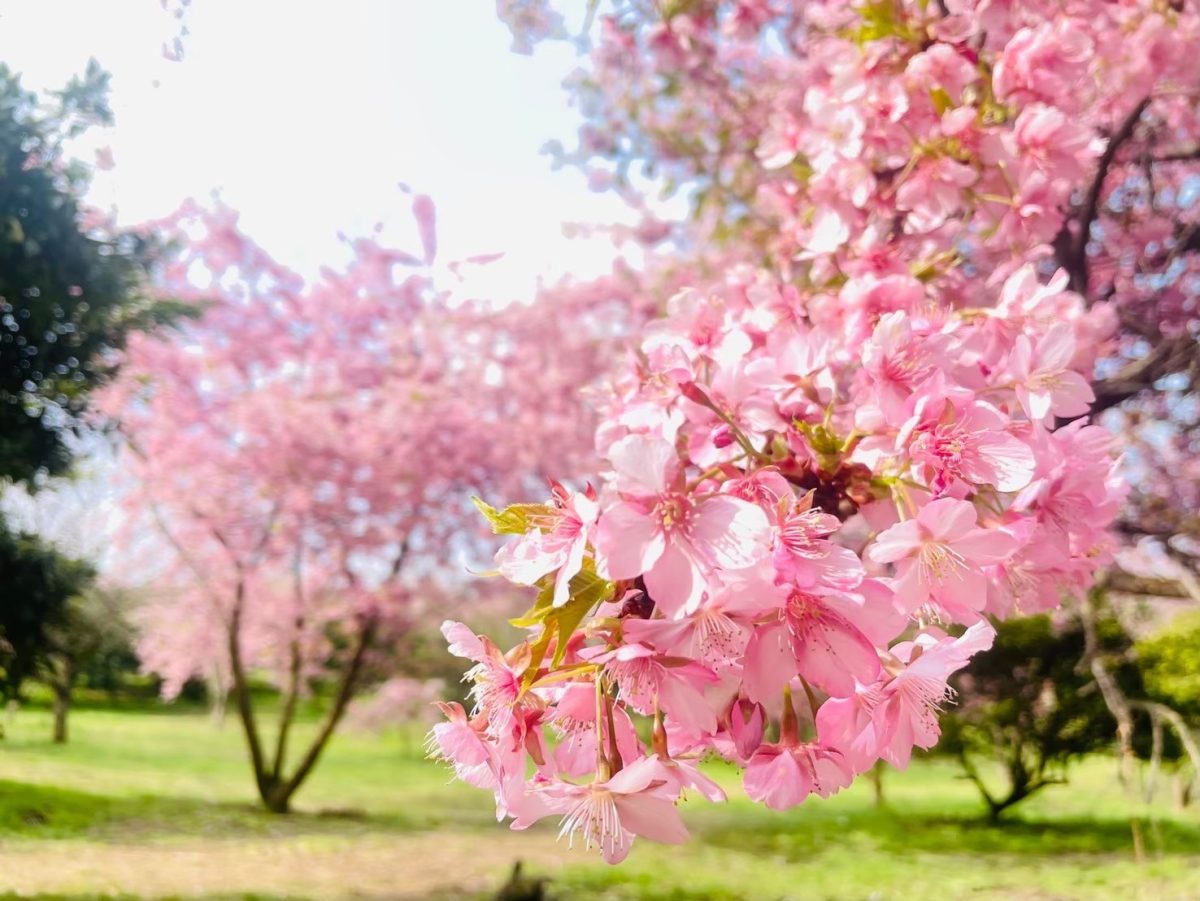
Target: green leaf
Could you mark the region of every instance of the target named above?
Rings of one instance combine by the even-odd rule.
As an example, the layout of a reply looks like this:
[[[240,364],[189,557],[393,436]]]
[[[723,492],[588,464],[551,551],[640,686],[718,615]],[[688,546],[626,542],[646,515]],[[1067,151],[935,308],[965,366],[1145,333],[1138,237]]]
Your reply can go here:
[[[472,501],[488,521],[496,534],[525,534],[538,524],[538,518],[553,516],[555,511],[547,504],[519,504],[511,505],[501,510],[492,507],[477,497],[471,497]]]
[[[954,106],[954,102],[948,92],[942,88],[938,87],[931,90],[930,93],[931,100],[936,111],[939,115],[943,114]]]
[[[569,586],[569,599],[562,607],[553,608],[554,580],[551,575],[542,580],[538,596],[533,606],[522,616],[510,621],[517,628],[530,628],[540,624],[543,630],[531,646],[531,661],[524,675],[522,690],[528,689],[536,679],[538,669],[545,657],[552,639],[557,641],[550,668],[557,668],[565,657],[568,640],[593,608],[612,597],[615,590],[614,584],[598,575],[590,561],[585,561],[585,568],[571,579]]]

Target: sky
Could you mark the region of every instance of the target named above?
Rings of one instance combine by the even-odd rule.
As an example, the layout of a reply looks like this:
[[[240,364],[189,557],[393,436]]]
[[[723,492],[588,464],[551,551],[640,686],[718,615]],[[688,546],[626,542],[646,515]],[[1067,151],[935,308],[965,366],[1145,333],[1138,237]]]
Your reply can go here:
[[[91,162],[97,148],[110,148],[116,167],[96,174],[89,200],[129,225],[167,215],[188,197],[206,201],[215,193],[241,213],[241,228],[276,258],[307,277],[349,256],[337,234],[366,235],[378,221],[386,225],[382,238],[408,250],[419,247],[402,182],[433,197],[438,208],[440,263],[503,250],[502,261],[476,269],[462,292],[500,302],[531,297],[539,276],[595,275],[609,268],[614,252],[607,239],[567,240],[560,230],[563,222],[628,221],[627,209],[613,197],[591,193],[577,171],[554,169],[539,149],[550,138],[570,143],[579,122],[560,84],[577,63],[569,46],[542,46],[534,57],[516,55],[490,0],[192,0],[182,62],[165,60],[162,47],[178,34],[178,25],[154,0],[0,0],[0,57],[33,90],[59,89],[93,57],[110,72],[115,126],[94,132],[74,148],[75,156]],[[104,566],[105,536],[117,522],[108,453],[89,453],[81,479],[34,502],[14,489],[2,501],[11,519]]]
[[[111,148],[116,168],[98,174],[89,199],[129,224],[166,215],[188,197],[207,200],[215,193],[241,213],[241,228],[274,256],[306,276],[347,257],[338,233],[361,235],[384,222],[383,237],[409,249],[418,246],[401,182],[432,196],[437,206],[441,262],[502,251],[506,257],[473,276],[469,293],[502,301],[530,296],[540,275],[594,275],[608,268],[613,253],[605,238],[567,240],[561,223],[627,220],[626,210],[616,198],[589,192],[580,173],[554,170],[539,148],[550,138],[569,143],[579,122],[560,84],[577,62],[568,45],[543,45],[533,57],[515,55],[491,0],[194,0],[186,19],[185,57],[180,63],[165,59],[161,50],[178,28],[156,0],[0,0],[0,58],[21,74],[28,88],[58,88],[93,56],[110,72],[116,125],[93,134],[77,154],[86,159],[101,145]]]

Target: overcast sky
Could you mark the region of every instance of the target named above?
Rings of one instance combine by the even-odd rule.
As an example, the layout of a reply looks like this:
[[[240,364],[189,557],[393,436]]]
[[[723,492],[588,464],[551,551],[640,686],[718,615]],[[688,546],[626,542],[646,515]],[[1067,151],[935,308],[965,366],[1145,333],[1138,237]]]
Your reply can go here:
[[[501,250],[508,254],[472,284],[472,291],[500,300],[529,295],[539,273],[593,274],[608,267],[611,247],[562,238],[561,223],[620,219],[623,209],[616,199],[589,192],[576,171],[554,171],[539,150],[548,138],[570,139],[578,120],[559,84],[576,62],[567,46],[543,47],[534,58],[511,54],[508,33],[495,17],[493,0],[195,0],[187,19],[186,58],[175,64],[162,57],[176,25],[155,0],[0,0],[0,58],[22,74],[28,87],[58,87],[94,57],[111,72],[116,126],[92,141],[112,148],[116,168],[97,177],[92,199],[128,223],[165,215],[187,197],[208,198],[214,191],[242,213],[242,227],[277,258],[306,274],[345,257],[337,232],[363,234],[381,220],[398,243],[412,245],[407,199],[396,187],[400,181],[433,196],[438,208],[442,261]]]

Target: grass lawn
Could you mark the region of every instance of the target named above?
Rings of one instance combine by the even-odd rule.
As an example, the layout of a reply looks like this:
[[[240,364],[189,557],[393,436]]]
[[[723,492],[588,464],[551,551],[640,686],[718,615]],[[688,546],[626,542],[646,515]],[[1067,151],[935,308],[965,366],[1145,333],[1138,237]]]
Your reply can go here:
[[[1151,808],[1124,795],[1110,761],[1095,759],[1074,769],[1070,786],[1051,788],[1019,809],[1011,823],[985,826],[974,790],[947,761],[919,761],[907,772],[886,774],[887,809],[877,809],[865,782],[827,801],[816,799],[784,815],[766,811],[741,797],[733,770],[716,770],[732,793],[728,805],[688,802],[683,813],[695,840],[679,849],[639,842],[626,864],[613,869],[556,841],[553,825],[516,834],[495,823],[488,795],[447,781],[446,772],[423,759],[418,735],[339,735],[297,800],[297,814],[279,818],[256,809],[241,739],[232,720],[218,730],[202,712],[82,710],[73,715],[71,745],[49,745],[49,713],[35,710],[19,713],[0,749],[0,895],[61,897],[452,898],[491,897],[519,857],[530,874],[548,877],[556,898],[749,899],[1056,899],[1061,898],[1200,899],[1200,812],[1175,812],[1166,802]],[[1143,838],[1145,862],[1134,860],[1131,822],[1136,819]]]

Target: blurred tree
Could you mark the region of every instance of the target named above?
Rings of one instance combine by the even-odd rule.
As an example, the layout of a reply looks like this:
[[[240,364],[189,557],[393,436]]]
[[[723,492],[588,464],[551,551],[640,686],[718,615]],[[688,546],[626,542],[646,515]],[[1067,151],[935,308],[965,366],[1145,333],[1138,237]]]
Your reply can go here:
[[[1180,616],[1166,627],[1138,641],[1135,647],[1138,664],[1150,703],[1144,710],[1150,721],[1150,750],[1138,749],[1151,760],[1147,785],[1152,788],[1160,762],[1164,760],[1174,764],[1176,772],[1177,800],[1184,807],[1190,802],[1197,776],[1186,745],[1188,738],[1157,705],[1176,712],[1193,735],[1200,727],[1200,614],[1194,611]]]
[[[445,568],[447,558],[476,559],[492,539],[478,527],[470,493],[515,498],[544,486],[550,458],[572,472],[586,472],[592,463],[591,418],[580,411],[579,393],[609,361],[612,334],[588,320],[607,321],[592,299],[504,307],[449,297],[431,278],[436,249],[433,203],[421,195],[412,203],[422,245],[419,256],[360,239],[350,242],[355,258],[343,272],[326,267],[311,284],[276,262],[238,229],[236,212],[188,207],[163,227],[179,230],[179,252],[163,266],[162,281],[175,295],[208,302],[203,316],[172,333],[130,340],[119,378],[106,387],[97,407],[120,420],[135,486],[125,499],[129,510],[164,537],[168,571],[159,578],[153,600],[138,615],[140,655],[147,670],[162,675],[168,697],[197,676],[227,687],[245,735],[256,785],[267,809],[286,813],[358,691],[396,672],[395,648],[431,589],[427,576]],[[301,699],[313,694],[328,700],[323,721],[307,747],[295,748],[293,726]],[[268,736],[251,684],[261,676],[282,693],[277,726]],[[426,608],[440,621],[448,604]]]
[[[87,168],[66,158],[63,145],[94,125],[111,125],[112,117],[106,98],[109,76],[92,60],[84,73],[45,101],[21,87],[18,77],[0,64],[0,477],[26,481],[43,472],[53,474],[65,470],[71,461],[66,437],[79,425],[91,390],[112,373],[112,351],[120,347],[128,334],[178,311],[177,305],[151,299],[141,290],[150,253],[149,242],[137,234],[112,230],[80,201],[90,176]]]
[[[1200,720],[1200,612],[1193,611],[1180,616],[1165,628],[1138,641],[1136,647],[1139,663],[1148,693],[1173,705],[1191,720]]]
[[[946,719],[943,741],[947,750],[957,754],[968,777],[974,782],[987,806],[990,818],[997,819],[1003,812],[1047,786],[1066,781],[1066,766],[1077,757],[1112,746],[1113,719],[1090,673],[1083,665],[1086,639],[1078,617],[1057,623],[1048,614],[999,622],[994,647],[977,655],[952,683],[958,692],[958,704]],[[975,760],[982,757],[1000,763],[1008,783],[998,792],[988,786]],[[1116,620],[1106,619],[1100,622],[1100,633],[1107,651],[1129,649]],[[1128,688],[1135,688],[1138,674],[1127,664],[1118,674]]]
[[[0,483],[10,480],[38,488],[46,477],[64,472],[72,464],[71,439],[83,425],[91,392],[115,372],[115,355],[130,333],[174,317],[185,308],[144,292],[154,243],[138,233],[118,231],[82,201],[90,176],[88,168],[66,156],[67,144],[94,126],[112,124],[107,98],[109,77],[94,60],[63,89],[42,98],[22,88],[18,77],[0,63]],[[3,642],[4,692],[10,699],[39,666],[70,680],[52,679],[61,709],[59,720],[65,737],[65,702],[75,667],[60,668],[81,651],[87,622],[71,602],[93,578],[93,569],[31,534],[10,531],[0,519],[0,638]],[[60,684],[66,684],[66,696],[57,695]],[[62,647],[51,655],[56,640]]]
[[[66,743],[68,735],[67,720],[76,686],[81,679],[91,687],[112,689],[119,685],[120,675],[136,668],[136,659],[133,654],[134,631],[126,615],[130,600],[122,591],[89,586],[69,598],[60,615],[48,625],[46,651],[41,657],[40,674],[53,693],[54,701],[53,739],[55,743]]]
[[[47,665],[54,646],[54,634],[66,623],[69,604],[88,587],[94,577],[94,570],[87,564],[67,557],[34,535],[12,532],[0,519],[0,581],[4,594],[0,609],[0,687],[6,700],[17,698],[25,680]]]

